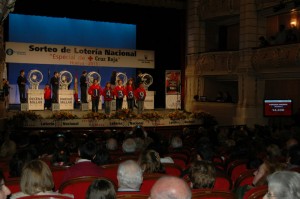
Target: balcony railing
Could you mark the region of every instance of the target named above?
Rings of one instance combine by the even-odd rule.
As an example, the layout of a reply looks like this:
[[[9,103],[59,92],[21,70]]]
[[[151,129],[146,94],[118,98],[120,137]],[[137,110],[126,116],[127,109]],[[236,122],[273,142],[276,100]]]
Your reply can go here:
[[[295,68],[300,66],[300,42],[295,44],[281,45],[263,48],[256,49],[253,51],[252,60],[252,64],[254,69],[259,72],[265,72],[279,70],[286,70]]]
[[[223,1],[217,0],[201,0],[200,3],[198,10],[198,14],[202,20],[206,19],[223,16],[232,15],[238,14],[240,9],[240,0],[221,0]]]
[[[239,63],[239,52],[237,51],[231,51],[227,52],[213,52],[203,53],[199,54],[199,55],[196,62],[196,73],[199,74],[205,75],[205,74],[209,75],[210,74],[223,74],[221,75],[231,74],[235,72],[237,67]]]

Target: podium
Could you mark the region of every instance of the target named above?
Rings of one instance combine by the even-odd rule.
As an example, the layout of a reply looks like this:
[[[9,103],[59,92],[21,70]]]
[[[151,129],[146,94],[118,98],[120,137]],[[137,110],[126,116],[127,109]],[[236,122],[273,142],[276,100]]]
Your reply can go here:
[[[148,109],[153,110],[154,108],[154,99],[155,91],[146,91],[146,97],[144,103],[144,109]]]
[[[44,110],[44,90],[42,89],[28,89],[27,93],[28,99],[28,110]]]
[[[62,110],[73,110],[74,108],[74,97],[73,92],[75,91],[71,90],[59,90],[58,93],[58,97],[59,109]]]

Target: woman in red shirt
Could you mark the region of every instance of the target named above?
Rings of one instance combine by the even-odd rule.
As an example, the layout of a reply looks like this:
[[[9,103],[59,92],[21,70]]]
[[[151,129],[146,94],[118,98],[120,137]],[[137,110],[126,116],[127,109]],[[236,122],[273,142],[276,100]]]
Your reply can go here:
[[[124,95],[126,94],[126,91],[123,85],[123,84],[122,80],[118,80],[118,84],[114,89],[114,94],[116,97],[116,111],[121,110],[122,108]]]
[[[133,111],[134,105],[134,91],[135,87],[134,89],[133,79],[132,78],[127,82],[126,89],[126,97],[128,108],[131,111]]]
[[[102,96],[104,97],[104,101],[105,113],[106,115],[110,115],[111,109],[111,102],[114,97],[113,93],[113,89],[111,87],[111,83],[109,82],[107,82],[105,87],[102,92]]]
[[[51,92],[50,85],[48,84],[46,84],[44,90],[44,98],[45,102],[44,105],[45,109],[51,109]]]
[[[134,94],[137,102],[138,108],[138,114],[141,114],[144,108],[144,101],[146,97],[146,90],[144,89],[144,85],[141,81],[141,83],[139,83],[139,87],[136,89]]]

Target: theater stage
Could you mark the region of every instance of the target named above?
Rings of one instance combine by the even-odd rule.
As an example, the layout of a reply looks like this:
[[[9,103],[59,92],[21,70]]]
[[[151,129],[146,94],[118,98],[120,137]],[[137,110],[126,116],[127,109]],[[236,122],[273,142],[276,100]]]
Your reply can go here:
[[[64,111],[53,111],[49,110],[35,111],[20,111],[20,105],[16,105],[7,112],[5,112],[5,117],[7,121],[13,121],[13,125],[26,128],[96,128],[125,128],[137,126],[139,125],[145,127],[167,127],[198,126],[202,124],[202,119],[199,114],[191,113],[187,113],[177,110],[160,109],[148,110],[144,110],[143,114],[139,117],[136,117],[136,114],[125,114],[117,117],[115,116],[108,118],[103,118],[103,110],[99,110],[99,114],[93,115],[91,111],[83,111],[79,109]],[[114,111],[112,115],[114,115]]]

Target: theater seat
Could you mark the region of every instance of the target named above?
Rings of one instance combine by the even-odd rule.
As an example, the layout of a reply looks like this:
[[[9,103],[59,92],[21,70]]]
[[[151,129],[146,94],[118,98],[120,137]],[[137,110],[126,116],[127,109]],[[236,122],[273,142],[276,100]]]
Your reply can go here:
[[[109,179],[95,176],[81,176],[83,177],[79,177],[71,179],[63,183],[59,188],[59,193],[66,193],[73,194],[75,198],[81,199],[85,198],[85,195],[88,188],[93,181],[97,179],[105,179],[112,182],[113,185],[114,183],[115,189],[117,188],[115,183]]]
[[[5,185],[10,189],[11,193],[21,192],[19,191],[21,191],[20,186],[20,178],[9,178],[6,182],[5,180]]]
[[[232,183],[230,179],[230,178],[225,175],[218,174],[215,179],[214,188],[213,188],[214,190],[225,191],[230,191],[232,188]]]
[[[163,163],[164,166],[166,170],[166,174],[179,177],[181,175],[182,171],[182,170],[177,164],[169,163]]]
[[[50,195],[37,195],[35,196],[27,196],[17,198],[19,199],[73,199],[70,197],[66,196],[62,196],[56,195],[58,196]]]
[[[117,197],[115,198],[120,199],[148,199],[149,197],[150,196],[145,194],[141,194],[131,193],[130,192],[126,194],[117,194]]]
[[[103,171],[103,173],[104,177],[108,178],[114,182],[114,184],[118,184],[117,175],[118,166],[120,165],[117,164],[109,164],[105,165],[101,165],[100,167],[103,168],[104,173]]]
[[[65,166],[50,166],[50,169],[52,173],[53,177],[54,184],[55,186],[55,190],[59,190],[58,189],[60,186],[66,170],[69,167]]]
[[[244,199],[262,199],[264,195],[268,192],[268,188],[265,184],[264,186],[255,187],[246,192],[243,198]]]
[[[193,190],[192,193],[192,199],[235,199],[235,195],[233,193],[225,191],[221,191],[206,189],[201,189],[197,190]]]
[[[154,173],[150,174],[144,174],[143,177],[143,182],[140,188],[140,192],[144,194],[150,194],[150,191],[152,187],[159,178],[163,176],[166,176],[166,174]]]
[[[235,189],[242,186],[247,185],[251,185],[253,181],[254,175],[255,174],[253,174],[256,169],[250,169],[252,170],[248,170],[244,172],[241,174],[240,175],[236,180],[235,184],[234,185]]]

